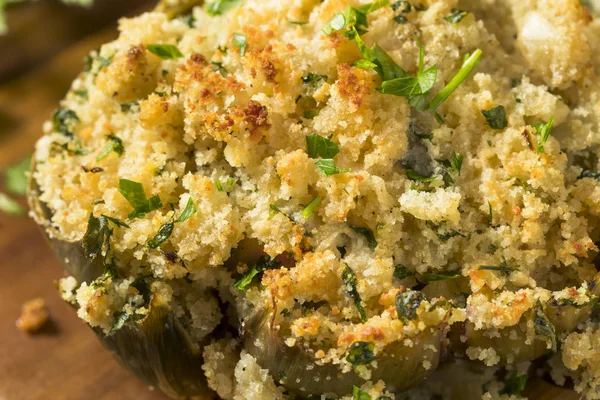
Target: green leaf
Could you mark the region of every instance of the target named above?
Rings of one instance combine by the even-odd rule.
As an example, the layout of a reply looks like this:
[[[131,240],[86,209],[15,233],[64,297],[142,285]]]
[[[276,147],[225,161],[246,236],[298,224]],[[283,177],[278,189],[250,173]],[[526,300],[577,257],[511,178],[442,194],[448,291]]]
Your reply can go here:
[[[306,21],[288,21],[288,24],[293,25],[305,25],[309,23]]]
[[[464,156],[460,154],[458,154],[453,151],[451,157],[451,167],[460,175],[464,158]]]
[[[102,217],[111,222],[115,224],[116,226],[121,227],[130,228],[130,226],[124,222],[116,218],[110,217],[104,214],[102,214]]]
[[[90,212],[87,228],[82,241],[82,245],[86,258],[95,259],[102,250],[105,242],[109,240],[111,233],[110,229],[108,225],[108,221],[103,215],[97,218]]]
[[[196,207],[194,202],[191,196],[190,196],[186,205],[180,216],[174,221],[178,223],[183,222],[190,218],[190,217],[196,213]]]
[[[267,256],[262,255],[258,262],[252,266],[248,273],[243,276],[234,283],[235,288],[241,291],[246,291],[253,281],[255,277],[259,276],[260,277],[265,270],[279,268],[280,262],[276,260],[272,260]]]
[[[498,106],[487,110],[483,110],[481,111],[485,118],[488,124],[491,128],[500,130],[506,128],[507,124],[506,112],[504,106]]]
[[[133,211],[128,216],[129,219],[141,217],[152,211],[162,207],[162,203],[158,195],[154,195],[149,199],[147,198],[141,183],[125,179],[120,179],[118,190],[129,203],[133,207]]]
[[[73,94],[79,97],[80,97],[85,100],[88,100],[88,91],[86,90],[73,90]]]
[[[352,400],[372,400],[370,394],[364,391],[358,387],[354,386],[353,389],[353,396]]]
[[[317,74],[311,72],[301,78],[303,84],[315,85],[323,81],[327,81],[328,80],[328,76],[327,75]]]
[[[327,176],[330,176],[335,174],[348,172],[351,170],[347,168],[337,168],[334,161],[331,159],[324,159],[316,162],[316,164],[317,168]]]
[[[213,16],[223,15],[232,9],[240,6],[244,2],[241,0],[216,0],[205,4],[204,8],[208,15]]]
[[[396,295],[395,302],[396,309],[398,318],[403,320],[408,321],[416,319],[417,315],[417,310],[419,306],[424,299],[424,295],[418,291],[414,291],[409,289],[404,292],[400,292]]]
[[[215,185],[217,189],[217,191],[222,192],[224,191],[221,181],[219,179],[215,179]]]
[[[511,266],[507,264],[505,259],[503,257],[500,264],[498,265],[486,265],[480,266],[479,265],[478,270],[487,270],[496,271],[500,273],[501,275],[508,276],[513,272],[519,270],[519,266]]]
[[[128,102],[120,104],[120,108],[122,112],[127,112],[132,110],[132,108],[139,108],[139,102],[137,101],[131,101],[133,102]]]
[[[548,122],[544,124],[538,124],[534,125],[536,132],[540,137],[537,148],[537,153],[540,154],[544,152],[544,146],[548,139],[552,130],[555,120],[553,115]]]
[[[148,246],[153,249],[156,249],[170,237],[173,231],[174,226],[174,222],[172,221],[166,223],[161,226],[156,234],[152,239],[148,241]]]
[[[25,213],[25,209],[17,202],[12,199],[3,193],[0,192],[0,211],[4,212],[11,215],[21,215]]]
[[[458,87],[471,73],[479,63],[482,55],[482,51],[478,49],[467,58],[456,75],[452,79],[435,97],[430,104],[429,109],[434,112]]]
[[[149,44],[145,46],[147,50],[165,60],[170,60],[177,59],[183,57],[183,55],[177,46],[169,44]]]
[[[124,148],[122,140],[114,134],[107,135],[108,142],[102,153],[100,153],[96,159],[96,161],[100,161],[109,155],[113,151],[120,156],[124,153]]]
[[[301,216],[307,219],[310,217],[318,205],[321,203],[322,199],[320,196],[316,196],[301,212]]]
[[[549,341],[551,345],[550,349],[554,352],[558,351],[557,350],[557,340],[554,326],[553,325],[543,311],[543,308],[539,302],[534,310],[534,326],[536,334],[544,338]]]
[[[370,342],[360,341],[351,344],[348,350],[348,355],[346,356],[346,360],[355,366],[369,364],[376,359],[373,352],[374,348],[374,344]]]
[[[269,219],[273,218],[277,213],[281,212],[281,211],[276,205],[272,204],[270,205],[269,218]]]
[[[504,379],[504,386],[500,393],[501,395],[505,394],[510,396],[512,395],[518,398],[522,398],[522,392],[525,388],[528,378],[527,374],[522,375],[518,375],[516,370],[514,370],[508,379]]]
[[[424,183],[428,183],[434,181],[436,178],[436,176],[426,177],[418,174],[418,173],[411,169],[406,169],[406,173],[407,177],[411,180],[420,182]]]
[[[490,201],[488,201],[489,215],[489,221],[488,219],[489,225],[492,225],[493,221],[493,209]]]
[[[421,274],[418,278],[419,281],[427,283],[430,282],[437,281],[450,280],[458,278],[462,276],[460,273],[454,272],[442,272],[440,273],[429,273]]]
[[[59,108],[54,111],[52,119],[53,124],[55,131],[64,135],[72,138],[74,135],[72,130],[79,121],[77,114],[72,110],[65,108]]]
[[[307,152],[311,158],[316,158],[320,157],[326,159],[331,159],[339,153],[339,148],[337,144],[328,138],[321,136],[317,134],[311,134],[306,136]]]
[[[350,226],[352,230],[353,230],[357,233],[363,235],[367,240],[368,245],[369,247],[372,251],[376,248],[378,244],[372,231],[372,230],[366,227]]]
[[[344,283],[346,291],[350,297],[353,301],[358,311],[361,318],[362,322],[366,322],[367,318],[362,302],[360,295],[357,289],[357,277],[353,270],[348,266],[346,265],[342,273],[342,279]]]
[[[31,156],[27,157],[17,164],[10,167],[5,171],[5,185],[7,190],[11,193],[19,195],[25,195],[27,188],[27,172],[29,171],[31,163]]]
[[[404,279],[411,276],[414,276],[414,272],[410,270],[402,264],[395,264],[394,269],[393,276],[398,279]]]
[[[329,35],[335,31],[339,31],[347,29],[351,32],[354,29],[361,34],[365,32],[368,26],[367,15],[389,4],[389,0],[383,0],[381,1],[377,1],[357,7],[352,7],[349,5],[345,8],[343,12],[336,13],[333,17],[322,30],[326,35]],[[350,33],[349,37],[350,39],[355,35]]]
[[[470,12],[457,9],[452,9],[452,13],[444,18],[447,22],[453,23],[457,23],[463,20],[465,16],[469,14],[469,13]]]
[[[245,34],[241,33],[233,33],[233,42],[232,40],[233,45],[234,45],[240,49],[240,56],[244,56],[247,46],[247,37]]]

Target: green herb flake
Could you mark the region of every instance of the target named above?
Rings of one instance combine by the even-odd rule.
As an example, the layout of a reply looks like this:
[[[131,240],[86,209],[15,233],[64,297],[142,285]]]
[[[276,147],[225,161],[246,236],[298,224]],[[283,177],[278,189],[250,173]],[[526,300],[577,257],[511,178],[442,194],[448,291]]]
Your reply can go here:
[[[133,101],[131,102],[121,103],[120,106],[121,111],[123,112],[127,112],[132,110],[133,109],[139,109],[139,102],[137,101]]]
[[[551,132],[555,122],[553,115],[548,122],[544,124],[538,124],[534,125],[536,132],[540,137],[539,141],[538,139],[537,153],[540,154],[544,152],[544,146],[549,138]]]
[[[233,45],[239,48],[240,52],[240,56],[243,57],[246,51],[247,45],[247,37],[245,34],[241,33],[233,33],[233,42],[232,40]]]
[[[106,157],[112,152],[115,152],[119,156],[121,156],[125,150],[123,144],[122,140],[114,134],[107,135],[108,142],[104,150],[100,153],[96,159],[96,161],[100,161]]]
[[[195,214],[197,210],[194,202],[192,197],[190,196],[186,205],[180,216],[175,220],[175,222],[180,223],[185,221]]]
[[[130,226],[124,222],[116,218],[112,217],[102,214],[102,217],[119,227],[130,228]]]
[[[460,154],[458,154],[453,151],[451,155],[451,166],[458,174],[460,177],[463,162],[464,158],[464,156]]]
[[[263,272],[269,269],[274,269],[279,268],[280,262],[276,260],[272,260],[267,256],[261,256],[257,263],[252,266],[248,273],[247,273],[237,280],[234,284],[235,288],[241,291],[246,291],[252,283],[257,276],[261,276]]]
[[[55,131],[64,135],[71,138],[74,136],[72,130],[79,121],[77,114],[72,110],[65,108],[59,108],[54,111],[52,119],[53,125]]]
[[[489,225],[492,225],[493,223],[493,209],[490,201],[488,201],[489,216],[489,220],[488,221]]]
[[[326,159],[331,159],[339,153],[339,148],[337,144],[326,137],[315,134],[311,134],[306,136],[307,151],[311,158],[316,158],[320,157]]]
[[[518,375],[517,371],[513,371],[509,378],[504,380],[504,386],[500,393],[502,395],[516,396],[518,398],[522,398],[522,393],[525,388],[528,378],[528,374]]]
[[[170,237],[173,231],[174,226],[174,222],[170,221],[162,225],[154,237],[148,241],[148,246],[153,249],[156,249]]]
[[[215,179],[214,181],[217,191],[222,192],[224,191],[221,181],[219,179]]]
[[[481,112],[485,118],[489,126],[494,129],[500,130],[506,128],[507,124],[506,112],[504,106],[499,106],[486,110],[482,110]]]
[[[240,6],[244,2],[241,0],[215,0],[204,5],[204,8],[208,15],[213,16],[217,16],[222,15],[226,13],[232,9]]]
[[[360,295],[357,288],[357,277],[353,270],[348,266],[346,265],[342,273],[342,279],[344,283],[346,291],[350,297],[353,301],[356,307],[363,323],[367,321],[366,311],[365,312]]]
[[[85,100],[88,100],[88,91],[86,90],[73,90],[73,94]]]
[[[479,265],[478,270],[485,270],[496,271],[500,273],[500,274],[504,276],[508,276],[513,272],[519,270],[519,266],[511,266],[507,264],[505,259],[503,257],[499,265],[486,265],[480,266]]]
[[[90,212],[87,228],[82,241],[82,245],[86,258],[95,259],[102,250],[104,244],[108,239],[112,233],[108,225],[107,219],[102,216],[97,218]]]
[[[374,344],[370,342],[360,341],[359,342],[355,342],[350,345],[348,350],[348,354],[345,359],[354,366],[371,364],[376,358],[373,352],[374,348]]]
[[[424,299],[424,295],[418,291],[414,291],[410,289],[404,292],[400,292],[396,295],[395,302],[396,309],[399,320],[400,319],[407,321],[415,320],[417,316],[417,310],[421,303]]]
[[[301,216],[306,219],[307,219],[311,216],[314,211],[318,206],[321,203],[322,199],[320,196],[316,196],[301,212]]]
[[[539,302],[534,310],[534,326],[536,334],[542,337],[548,341],[550,345],[549,349],[553,352],[557,352],[557,341],[555,329],[553,325],[545,314],[542,307]]]
[[[5,171],[5,185],[7,190],[11,193],[19,195],[25,195],[27,188],[27,172],[29,171],[31,163],[31,156],[27,157],[17,164],[10,167]]]
[[[410,180],[424,183],[428,183],[434,181],[436,178],[436,176],[426,177],[418,174],[418,173],[411,169],[406,169],[406,174],[407,176]]]
[[[270,206],[269,215],[269,219],[273,218],[276,214],[281,212],[281,211],[276,205],[272,204]]]
[[[316,109],[312,109],[310,110],[305,110],[303,114],[304,118],[307,119],[311,120],[318,116],[320,111]]]
[[[288,21],[288,24],[293,25],[306,25],[309,23],[306,21]]]
[[[349,5],[345,8],[343,12],[336,13],[333,17],[322,30],[326,35],[330,35],[335,31],[339,31],[346,30],[345,36],[351,40],[354,36],[353,30],[361,34],[365,33],[368,26],[367,15],[389,4],[389,0],[383,0],[381,1],[377,1],[357,7],[352,7]]]
[[[353,389],[353,395],[352,400],[372,400],[372,398],[368,392],[364,391],[358,387],[354,386]]]
[[[409,277],[414,276],[414,272],[410,270],[405,266],[402,264],[396,264],[394,267],[393,276],[398,279],[404,279]]]
[[[429,109],[434,112],[444,101],[448,99],[451,95],[458,87],[471,73],[479,63],[483,54],[481,50],[478,49],[465,60],[457,74],[450,81],[435,97],[429,105]]]
[[[132,317],[131,313],[123,312],[117,312],[114,318],[115,321],[113,325],[110,329],[106,336],[107,337],[113,336],[116,332],[122,329],[125,325]]]
[[[450,280],[458,278],[462,276],[460,273],[454,272],[441,272],[439,273],[429,273],[421,274],[418,279],[422,282],[428,283],[430,282],[437,281]]]
[[[187,24],[189,28],[194,28],[194,27],[196,20],[193,14],[194,13],[188,13],[190,14],[182,15],[180,18],[183,22]]]
[[[137,182],[126,179],[120,179],[118,190],[129,203],[133,207],[133,211],[128,216],[129,219],[142,217],[148,213],[162,207],[162,202],[157,194],[147,199],[142,183]]]
[[[22,215],[25,213],[25,209],[20,204],[3,193],[0,192],[0,211],[1,211],[10,215]]]
[[[316,165],[319,170],[327,176],[335,175],[336,174],[349,172],[351,170],[348,168],[338,168],[335,164],[334,160],[330,159],[323,159],[316,162]]]
[[[177,46],[169,44],[149,44],[145,46],[147,50],[164,60],[172,60],[177,59],[183,57],[183,55]]]
[[[372,251],[376,248],[378,244],[372,231],[372,230],[366,227],[351,226],[351,229],[357,233],[363,235],[367,240],[368,245],[369,247]]]
[[[454,23],[458,23],[464,19],[469,13],[470,12],[462,10],[456,9],[452,9],[452,10],[451,14],[450,14],[444,18],[447,22]]]

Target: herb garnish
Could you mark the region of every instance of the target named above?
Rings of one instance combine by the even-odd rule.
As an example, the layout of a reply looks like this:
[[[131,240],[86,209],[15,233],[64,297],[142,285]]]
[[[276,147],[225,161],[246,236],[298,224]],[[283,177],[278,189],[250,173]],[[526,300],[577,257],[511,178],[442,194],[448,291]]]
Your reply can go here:
[[[315,84],[322,82],[320,81],[325,81],[325,83],[328,79],[328,75],[317,74],[311,72],[301,78],[301,79],[304,84],[317,85]]]
[[[420,175],[413,170],[411,169],[406,169],[406,174],[409,179],[415,181],[424,183],[428,183],[434,181],[436,178],[436,176],[427,177],[423,176]]]
[[[369,364],[376,359],[373,352],[374,348],[374,344],[370,342],[360,341],[351,344],[348,350],[348,354],[346,360],[355,366]]]
[[[322,199],[320,196],[316,196],[301,212],[301,216],[307,219],[310,217],[318,205],[321,203]]]
[[[452,13],[444,18],[447,22],[453,23],[457,23],[463,20],[465,16],[469,14],[469,13],[470,12],[457,9],[452,9]]]
[[[358,387],[354,386],[353,387],[353,396],[352,400],[372,400],[372,398],[368,392],[364,391]]]
[[[177,59],[183,57],[183,55],[177,46],[169,44],[149,44],[145,46],[147,50],[164,60],[170,60]]]
[[[5,170],[5,185],[7,190],[13,194],[24,195],[26,194],[27,186],[27,172],[29,171],[31,163],[31,156],[27,157],[17,164]]]
[[[511,266],[507,264],[507,263],[503,256],[499,265],[486,265],[480,266],[479,265],[478,270],[485,270],[498,271],[501,275],[505,276],[509,276],[512,272],[519,270],[519,266]]]
[[[490,201],[488,199],[489,216],[489,221],[488,219],[489,225],[492,225],[493,221],[493,209]]]
[[[186,205],[180,216],[176,220],[167,222],[160,227],[158,231],[153,238],[148,241],[148,246],[153,249],[156,249],[170,237],[173,231],[175,223],[183,222],[189,218],[196,213],[196,207],[194,202],[191,196],[190,196]]]
[[[431,273],[427,273],[421,274],[418,278],[419,281],[427,283],[435,281],[449,280],[458,278],[462,276],[460,273],[448,271],[449,272]]]
[[[343,12],[337,12],[322,30],[327,35],[329,35],[335,31],[340,31],[345,30],[344,35],[348,38],[353,38],[354,30],[359,34],[363,34],[367,32],[366,28],[368,28],[367,15],[389,4],[389,0],[384,0],[380,1],[377,1],[357,7],[352,7],[348,5]]]
[[[241,33],[233,33],[233,40],[232,42],[234,46],[238,47],[240,52],[240,56],[244,56],[247,46],[247,37],[245,34]]]
[[[53,124],[55,131],[64,135],[70,138],[74,136],[72,130],[75,126],[80,120],[75,112],[69,109],[65,108],[59,108],[54,111],[52,119]]]
[[[418,291],[414,291],[410,289],[404,292],[400,292],[396,295],[395,302],[396,309],[398,318],[403,320],[408,321],[416,319],[417,315],[417,310],[419,306],[424,299],[424,295]]]
[[[129,203],[133,207],[133,211],[128,216],[129,219],[141,217],[150,212],[162,207],[162,202],[157,194],[147,199],[142,183],[137,182],[126,179],[120,179],[118,190]]]
[[[338,168],[335,164],[334,160],[330,159],[323,159],[316,162],[317,168],[327,176],[330,176],[336,174],[348,172],[351,170],[348,168]]]
[[[506,112],[504,106],[498,106],[490,109],[481,111],[486,120],[488,124],[491,128],[500,130],[506,128],[507,124]]]
[[[238,7],[242,4],[242,0],[216,0],[205,4],[204,8],[208,15],[213,16],[223,15],[230,10],[234,8]]]
[[[120,104],[120,108],[122,112],[127,112],[131,110],[133,108],[138,108],[139,106],[139,102],[137,101],[131,101],[133,102],[128,102]]]
[[[528,374],[518,375],[516,369],[504,382],[504,386],[500,393],[501,395],[505,394],[511,396],[515,396],[518,398],[522,397],[521,393],[525,388],[528,378]]]
[[[73,90],[73,94],[79,97],[80,97],[85,100],[88,100],[88,91],[86,90]]]
[[[534,325],[536,334],[541,336],[550,342],[550,348],[553,352],[557,352],[557,340],[554,326],[552,324],[548,318],[543,311],[542,305],[538,302],[534,311]]]
[[[152,293],[148,284],[143,276],[139,276],[131,283],[130,287],[135,289],[140,296],[144,299],[142,304],[126,304],[136,307],[134,308],[147,307],[152,298]],[[115,322],[105,337],[109,337],[113,335],[119,330],[123,328],[129,320],[138,320],[144,317],[144,314],[136,314],[131,312],[133,311],[128,309],[127,311],[120,311],[115,314]]]
[[[243,276],[234,283],[235,288],[241,291],[246,291],[253,281],[255,277],[261,276],[263,272],[269,269],[274,269],[279,268],[280,262],[276,260],[271,260],[268,256],[262,255],[257,263],[253,265],[248,273]]]
[[[100,153],[96,159],[96,161],[100,161],[109,155],[113,151],[120,156],[124,153],[124,148],[122,140],[114,134],[111,134],[107,136],[108,142],[104,150]]]
[[[544,152],[544,146],[548,139],[552,130],[555,120],[553,116],[552,116],[547,123],[543,124],[542,123],[534,125],[536,132],[540,137],[537,148],[537,153],[540,154]]]
[[[344,283],[346,291],[350,297],[353,301],[356,307],[361,318],[362,322],[366,322],[367,318],[362,302],[360,295],[357,288],[357,277],[353,270],[352,270],[347,264],[342,273],[342,279]]]
[[[316,158],[320,157],[326,159],[331,159],[339,153],[339,149],[338,144],[330,140],[331,136],[327,137],[321,136],[317,134],[311,134],[306,136],[307,152],[311,158]]]
[[[376,248],[378,244],[372,231],[372,230],[366,227],[352,226],[350,226],[352,230],[353,230],[357,233],[363,235],[367,240],[368,245],[369,247],[372,251]]]
[[[108,222],[110,222],[119,227],[124,227],[128,228],[130,226],[118,219],[102,215],[96,218],[91,212],[88,221],[88,225],[82,241],[82,245],[86,258],[95,259],[102,250],[105,243],[108,251],[109,245],[109,240],[113,232],[113,231]]]
[[[395,264],[394,269],[393,276],[398,279],[404,279],[414,275],[414,272],[410,270],[402,264]]]

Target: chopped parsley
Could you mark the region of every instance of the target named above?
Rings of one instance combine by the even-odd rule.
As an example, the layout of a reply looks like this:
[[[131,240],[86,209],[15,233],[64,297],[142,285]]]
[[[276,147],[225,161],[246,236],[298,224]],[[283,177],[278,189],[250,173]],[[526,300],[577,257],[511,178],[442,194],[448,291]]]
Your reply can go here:
[[[338,168],[335,163],[333,159],[323,159],[316,162],[316,165],[319,170],[327,176],[329,176],[341,173],[349,172],[351,170],[347,168]]]
[[[188,219],[194,214],[196,213],[196,207],[192,198],[193,197],[189,197],[188,201],[184,209],[181,214],[176,220],[167,222],[161,226],[156,234],[153,238],[148,241],[148,246],[153,249],[156,249],[170,237],[173,231],[175,223],[183,222]]]
[[[363,323],[367,321],[366,311],[365,312],[360,295],[357,288],[357,277],[353,270],[348,266],[346,265],[342,273],[342,279],[344,283],[346,291],[350,297],[353,301],[356,307]]]
[[[318,158],[331,159],[339,153],[339,149],[338,144],[330,140],[331,136],[327,137],[321,136],[317,134],[311,134],[306,136],[307,152],[311,158]]]
[[[427,177],[418,174],[418,173],[411,169],[406,169],[406,174],[409,179],[415,181],[424,183],[428,183],[433,181],[437,178],[435,176]]]
[[[29,171],[31,163],[31,156],[27,157],[17,164],[5,170],[5,183],[6,189],[10,192],[14,194],[21,195],[25,195],[27,188],[27,172]]]
[[[84,252],[84,254],[87,258],[94,259],[100,254],[105,244],[109,248],[109,240],[113,232],[112,228],[110,226],[109,221],[119,227],[129,227],[127,224],[117,219],[103,215],[96,217],[91,212],[88,221],[88,225],[82,241],[82,245]]]
[[[538,139],[537,153],[540,154],[544,152],[544,146],[548,139],[552,130],[555,120],[552,116],[547,123],[543,124],[538,124],[534,125],[536,132],[540,137],[539,141]]]
[[[183,55],[177,46],[169,44],[149,44],[145,46],[147,50],[164,60],[170,60],[177,59],[183,57]]]
[[[293,25],[305,25],[309,23],[306,21],[288,21],[288,24]]]
[[[111,134],[107,136],[108,142],[102,153],[100,153],[96,159],[96,161],[100,161],[106,157],[112,152],[114,152],[120,156],[124,153],[124,148],[122,140],[114,134]]]
[[[218,192],[219,190],[220,192],[224,191],[221,181],[219,179],[215,179],[215,181],[214,182]]]
[[[408,289],[408,290],[404,292],[400,292],[396,295],[395,302],[396,309],[397,313],[399,319],[406,321],[414,320],[417,316],[417,310],[423,300],[424,300],[424,296],[421,292]]]
[[[414,276],[414,272],[410,270],[405,266],[402,264],[396,264],[394,267],[393,276],[398,279],[404,279],[409,277]]]
[[[486,110],[481,111],[486,120],[488,124],[491,128],[500,130],[506,128],[507,124],[506,112],[504,106],[498,106],[493,108]]]
[[[80,97],[85,100],[88,100],[88,91],[86,90],[73,90],[73,94],[79,97]]]
[[[269,215],[269,219],[273,218],[276,214],[281,212],[281,211],[275,204],[271,204],[270,207]]]
[[[353,389],[353,395],[352,400],[372,400],[372,398],[368,392],[362,390],[361,388],[354,386]]]
[[[125,326],[130,320],[138,320],[144,318],[145,314],[138,314],[132,311],[141,307],[148,307],[148,305],[152,299],[152,293],[146,280],[143,276],[139,276],[131,283],[130,287],[136,290],[139,295],[141,295],[143,300],[141,304],[138,302],[125,304],[129,306],[133,306],[133,308],[129,307],[118,312],[114,315],[115,322],[105,337],[110,337]]]
[[[511,266],[507,264],[505,259],[502,257],[501,261],[499,265],[486,265],[480,266],[479,265],[478,270],[485,270],[496,271],[500,273],[500,274],[504,276],[508,276],[513,272],[519,270],[519,266]]]
[[[493,224],[493,209],[490,201],[488,201],[489,217],[489,221],[488,219],[489,225],[491,225]]]
[[[246,51],[247,45],[247,37],[245,34],[241,33],[233,33],[233,42],[232,40],[233,45],[239,48],[240,54],[243,57]]]
[[[188,27],[193,28],[195,28],[194,27],[196,20],[192,12],[181,16],[180,19],[188,25]]]
[[[360,341],[351,344],[348,350],[348,354],[346,360],[355,366],[369,364],[376,359],[373,352],[374,348],[374,344],[370,342]]]
[[[329,79],[327,75],[317,74],[311,72],[301,78],[301,79],[304,85],[305,84],[315,85],[323,81],[325,82]]]
[[[345,31],[344,35],[349,38],[354,37],[354,31],[359,34],[363,34],[367,32],[366,28],[368,28],[367,15],[389,4],[389,0],[380,0],[382,1],[377,1],[357,7],[353,7],[349,5],[341,12],[336,13],[333,17],[322,30],[326,35],[330,35],[335,31]]]
[[[505,394],[511,396],[515,396],[518,398],[522,398],[521,394],[525,387],[527,382],[528,376],[527,374],[519,375],[517,374],[516,369],[504,382],[504,386],[500,393],[501,395]]]
[[[458,23],[463,20],[465,16],[469,14],[469,12],[467,11],[456,9],[452,9],[452,10],[451,14],[450,14],[444,18],[447,22],[454,23]]]
[[[204,8],[208,15],[213,16],[217,16],[222,15],[226,13],[230,10],[237,7],[241,6],[243,0],[215,0],[204,5]]]
[[[581,174],[578,179],[587,178],[595,179],[596,180],[600,181],[600,172],[596,172],[585,170],[581,173]]]
[[[147,199],[142,183],[137,182],[126,179],[120,179],[118,190],[129,203],[133,207],[133,211],[128,216],[129,219],[142,217],[148,213],[162,207],[162,202],[157,194]]]
[[[94,51],[83,58],[84,68],[84,72],[88,72],[95,76],[104,68],[108,66],[112,63],[112,57],[104,57],[99,54],[98,51]],[[94,61],[96,61],[97,69],[93,72]]]
[[[316,196],[301,212],[301,216],[307,219],[310,217],[316,208],[321,203],[322,199],[320,196]]]
[[[553,352],[557,352],[557,340],[554,326],[553,325],[543,311],[543,308],[539,302],[534,310],[534,326],[536,334],[537,334],[545,339],[550,342],[550,348]]]
[[[256,276],[260,277],[264,271],[270,269],[274,269],[279,268],[280,262],[276,260],[271,260],[268,256],[262,255],[258,262],[252,266],[249,272],[244,275],[233,284],[235,288],[241,291],[246,291],[253,281]]]
[[[132,110],[132,108],[136,109],[139,108],[139,102],[135,101],[131,101],[133,102],[128,102],[120,104],[120,108],[122,112],[127,112]]]
[[[11,215],[21,215],[25,213],[25,209],[17,202],[9,197],[5,194],[0,192],[0,211],[4,212]]]
[[[54,111],[52,119],[53,125],[55,131],[64,135],[70,138],[74,136],[72,130],[79,121],[77,114],[73,111],[69,109],[65,108],[59,108]]]
[[[458,278],[462,276],[460,273],[454,272],[441,272],[439,273],[429,273],[421,274],[419,277],[419,281],[427,283],[431,282],[436,281],[450,280]]]
[[[372,231],[372,230],[366,227],[351,226],[351,229],[357,233],[363,235],[366,239],[369,247],[372,251],[376,248],[378,244]]]
[[[411,13],[412,7],[410,3],[406,1],[398,1],[391,4],[392,10],[397,13],[393,18],[398,24],[403,24],[407,22],[407,18],[404,14]]]

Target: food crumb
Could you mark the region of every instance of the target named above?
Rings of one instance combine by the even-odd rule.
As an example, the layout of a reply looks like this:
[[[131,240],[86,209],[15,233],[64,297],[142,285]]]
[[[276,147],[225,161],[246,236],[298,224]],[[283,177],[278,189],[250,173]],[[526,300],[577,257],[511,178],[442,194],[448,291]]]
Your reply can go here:
[[[23,332],[34,333],[40,330],[49,319],[49,313],[43,298],[35,298],[23,303],[22,310],[20,317],[17,319],[16,324],[17,328]]]

